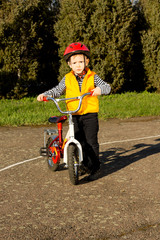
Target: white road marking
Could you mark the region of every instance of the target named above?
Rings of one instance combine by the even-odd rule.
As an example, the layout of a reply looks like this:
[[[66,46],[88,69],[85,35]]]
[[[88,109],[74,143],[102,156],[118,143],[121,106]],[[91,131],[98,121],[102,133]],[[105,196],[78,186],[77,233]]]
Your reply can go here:
[[[99,146],[105,145],[117,143],[129,142],[134,141],[149,139],[154,138],[160,137],[160,135],[156,135],[157,136],[140,137],[142,138],[128,139],[123,140],[108,142],[98,144],[101,145]],[[42,156],[39,156],[34,158],[26,160],[25,160],[21,162],[16,163],[1,169],[0,168],[0,172],[1,172],[14,167],[18,165],[24,164],[24,163],[36,160],[40,158],[42,158]]]
[[[159,137],[160,137],[160,135],[155,135],[157,136],[151,136],[139,138],[132,139],[128,139],[116,141],[102,143],[98,144],[100,145],[105,145],[109,144],[120,143],[132,141],[135,141],[149,139]]]
[[[24,164],[24,163],[36,160],[40,158],[42,158],[42,156],[39,156],[31,159],[25,160],[24,161],[13,164],[2,169],[0,169],[0,172],[4,171],[10,168],[14,167],[18,165]]]

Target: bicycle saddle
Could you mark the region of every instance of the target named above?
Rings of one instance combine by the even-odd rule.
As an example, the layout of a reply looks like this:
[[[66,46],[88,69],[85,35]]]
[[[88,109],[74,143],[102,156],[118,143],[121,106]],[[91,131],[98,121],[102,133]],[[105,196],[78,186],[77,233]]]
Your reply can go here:
[[[67,120],[67,116],[53,116],[51,117],[47,120],[51,123],[58,123],[62,122],[62,123],[66,121]]]

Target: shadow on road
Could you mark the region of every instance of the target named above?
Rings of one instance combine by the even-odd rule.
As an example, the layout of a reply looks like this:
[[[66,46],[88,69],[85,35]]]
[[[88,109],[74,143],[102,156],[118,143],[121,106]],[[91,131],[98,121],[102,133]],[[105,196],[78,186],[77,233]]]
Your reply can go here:
[[[100,177],[103,177],[119,170],[135,162],[145,158],[148,156],[150,156],[156,154],[160,152],[160,143],[154,144],[147,144],[142,143],[134,145],[131,149],[127,150],[123,149],[125,148],[111,148],[106,151],[102,152],[100,152],[100,160],[102,164],[102,173]],[[160,139],[156,139],[155,141],[159,143]]]
[[[133,146],[131,149],[127,150],[124,148],[110,148],[106,151],[100,152],[101,169],[101,173],[100,174],[99,179],[104,177],[117,171],[135,162],[143,159],[149,156],[156,154],[160,152],[160,143],[155,144],[149,144],[141,143]],[[88,183],[86,175],[79,180],[79,185]],[[159,142],[160,142],[160,139],[157,139],[154,141]]]

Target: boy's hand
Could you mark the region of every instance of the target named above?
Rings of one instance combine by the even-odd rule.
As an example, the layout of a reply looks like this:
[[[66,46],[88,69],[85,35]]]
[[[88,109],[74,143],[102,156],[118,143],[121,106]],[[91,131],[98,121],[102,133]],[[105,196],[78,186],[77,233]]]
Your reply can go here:
[[[101,89],[98,87],[94,88],[92,91],[92,93],[93,91],[92,96],[97,96],[101,95]]]
[[[37,101],[43,101],[43,97],[46,95],[43,94],[39,94],[37,98]]]

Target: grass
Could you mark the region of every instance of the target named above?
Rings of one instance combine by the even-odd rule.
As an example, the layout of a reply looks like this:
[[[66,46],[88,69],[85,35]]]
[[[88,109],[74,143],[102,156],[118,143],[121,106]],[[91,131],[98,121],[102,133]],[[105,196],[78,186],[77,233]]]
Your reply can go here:
[[[145,92],[141,93],[131,92],[132,93],[128,93],[120,94],[110,95],[106,97],[105,96],[101,96],[100,105],[100,113],[99,115],[101,119],[112,118],[117,118],[121,119],[134,117],[149,116],[159,116],[160,114],[160,95],[156,93],[151,93]]]
[[[99,96],[100,103],[100,107],[99,116],[100,119],[106,120],[110,118],[117,118],[122,119],[135,117],[148,116],[160,116],[160,95],[156,93],[150,93],[146,92],[140,93],[131,92],[131,93],[118,94],[105,96]],[[11,126],[34,125],[44,125],[48,123],[48,117],[56,115],[60,115],[53,102],[37,102],[36,98],[24,98],[20,100],[0,100],[0,126]]]

